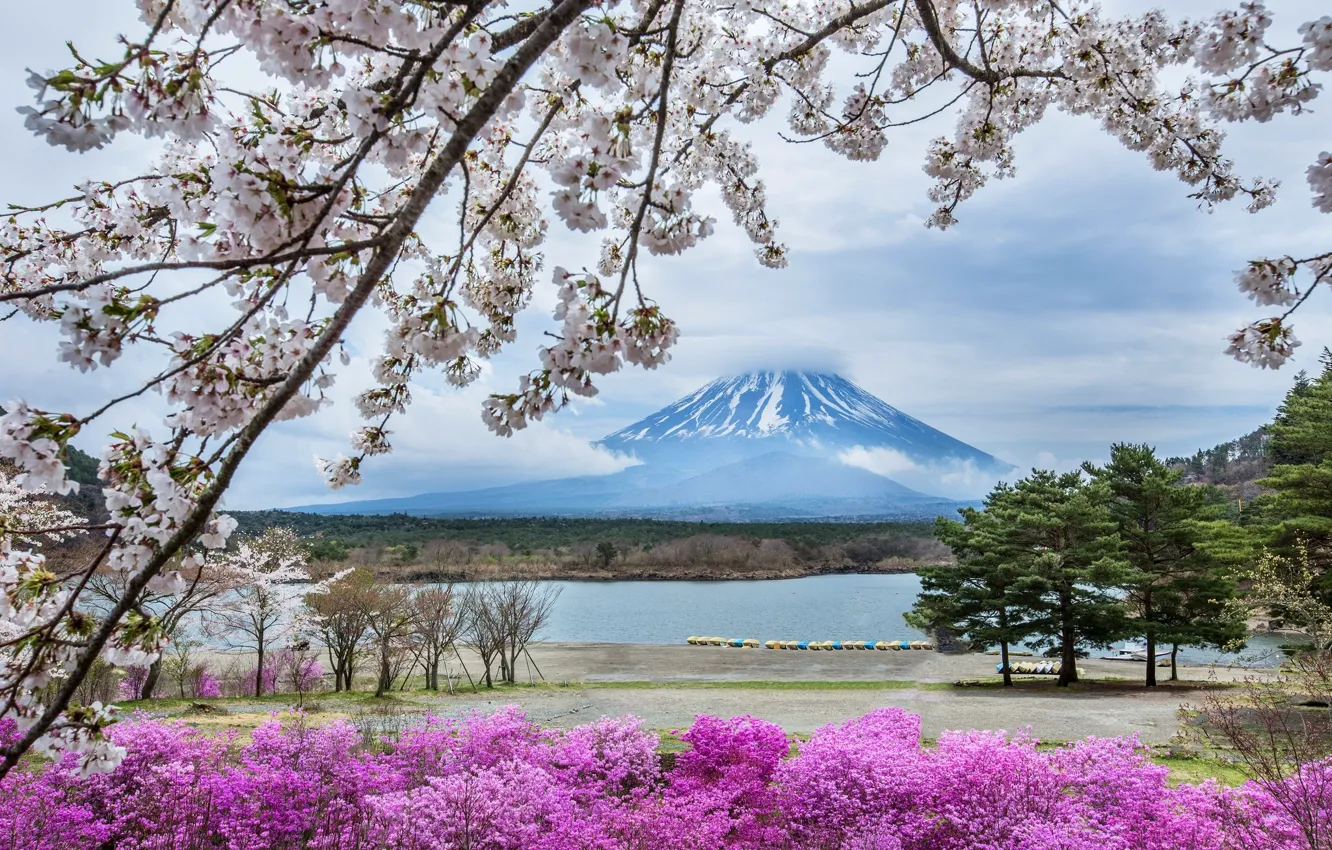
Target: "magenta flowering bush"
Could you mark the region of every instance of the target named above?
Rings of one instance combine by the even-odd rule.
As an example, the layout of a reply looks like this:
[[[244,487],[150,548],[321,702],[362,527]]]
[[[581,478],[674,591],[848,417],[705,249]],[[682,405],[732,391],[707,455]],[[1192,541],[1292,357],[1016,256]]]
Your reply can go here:
[[[301,657],[287,648],[266,655],[262,678],[262,687],[259,692],[264,696],[296,691],[307,692],[320,690],[323,686],[324,668],[317,657]],[[256,692],[256,679],[259,675],[258,667],[251,667],[231,682],[230,696],[253,696]],[[217,689],[221,695],[221,684],[215,677],[205,674],[211,681],[210,689]],[[201,678],[199,697],[211,696],[203,692],[204,682]]]
[[[205,669],[200,671],[195,688],[195,692],[193,696],[199,698],[218,698],[222,696],[222,684],[220,679],[215,675]]]
[[[125,668],[124,676],[119,683],[118,688],[119,696],[126,700],[138,700],[144,696],[142,691],[147,681],[149,671],[147,667],[136,665],[131,665]]]
[[[542,729],[512,707],[488,716],[426,721],[382,748],[365,749],[351,724],[266,723],[243,745],[233,736],[210,736],[179,722],[132,718],[111,731],[128,755],[114,771],[79,780],[76,756],[14,772],[0,782],[0,845],[24,850],[114,847],[118,850],[361,850],[760,850],[1308,850],[1307,817],[1332,827],[1332,798],[1320,792],[1300,814],[1287,805],[1296,788],[1168,786],[1165,769],[1151,762],[1134,739],[1088,740],[1053,750],[1038,750],[1035,739],[984,732],[948,733],[932,747],[919,744],[919,718],[891,708],[821,730],[795,747],[778,726],[753,718],[701,717],[682,737],[689,747],[669,770],[662,769],[657,737],[632,718],[608,719],[567,731]],[[1328,788],[1332,764],[1312,766],[1300,780],[1301,787]]]
[[[256,680],[260,674],[257,667],[246,670],[235,684],[235,691],[232,696],[250,696],[256,694]],[[262,674],[262,686],[258,692],[262,695],[271,695],[277,693],[278,670],[272,666],[266,666]]]

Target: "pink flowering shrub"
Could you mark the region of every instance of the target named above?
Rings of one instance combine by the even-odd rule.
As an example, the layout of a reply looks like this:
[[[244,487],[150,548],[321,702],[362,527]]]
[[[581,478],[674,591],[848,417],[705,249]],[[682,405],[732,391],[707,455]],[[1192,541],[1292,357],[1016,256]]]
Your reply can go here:
[[[656,753],[657,738],[634,719],[608,719],[567,731],[542,729],[513,708],[452,721],[430,718],[384,748],[365,749],[351,724],[266,723],[243,746],[231,736],[210,736],[179,723],[135,717],[113,728],[114,741],[129,752],[116,770],[79,780],[74,757],[13,772],[0,783],[0,846],[29,850],[114,847],[118,850],[253,850],[387,848],[397,850],[989,850],[1307,850],[1308,816],[1321,831],[1332,814],[1332,764],[1310,766],[1296,788],[1168,786],[1165,769],[1150,762],[1134,739],[1089,740],[1045,752],[1031,739],[984,732],[948,733],[932,748],[919,744],[919,718],[890,708],[820,730],[795,749],[780,728],[759,719],[702,717],[681,737],[690,747],[665,771]]]
[[[257,667],[249,669],[242,673],[236,685],[238,689],[234,696],[251,696],[256,694],[256,680],[259,675]],[[258,692],[262,695],[269,695],[277,693],[277,686],[278,670],[271,665],[266,665],[262,674],[262,686]]]
[[[222,696],[222,685],[220,680],[217,676],[203,668],[199,673],[194,689],[194,698],[218,698]]]
[[[137,700],[148,696],[141,692],[147,682],[149,670],[145,667],[133,665],[125,668],[124,675],[118,686],[119,697],[126,700]]]

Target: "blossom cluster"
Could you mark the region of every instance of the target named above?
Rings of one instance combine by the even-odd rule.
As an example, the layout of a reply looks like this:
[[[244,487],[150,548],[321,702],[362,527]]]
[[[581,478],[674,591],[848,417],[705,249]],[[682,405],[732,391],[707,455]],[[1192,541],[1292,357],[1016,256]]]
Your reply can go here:
[[[1286,788],[1173,785],[1133,739],[1089,739],[1049,750],[1033,739],[986,732],[946,732],[932,748],[920,745],[919,718],[892,708],[820,730],[795,746],[778,726],[750,717],[701,717],[681,738],[688,748],[666,765],[656,752],[660,740],[633,718],[607,719],[565,731],[542,729],[511,708],[454,721],[433,720],[366,750],[355,728],[341,721],[316,728],[306,721],[265,723],[243,744],[231,736],[212,737],[180,723],[138,719],[119,725],[111,734],[129,753],[115,771],[79,780],[66,760],[0,780],[0,831],[16,850],[87,847],[275,850],[286,847],[527,850],[761,850],[976,850],[1101,850],[1128,846],[1144,850],[1294,850],[1305,846],[1297,818],[1277,801],[1295,800],[1297,783],[1313,788],[1332,765],[1310,766]],[[1305,796],[1299,814],[1316,830],[1332,825],[1332,799]]]

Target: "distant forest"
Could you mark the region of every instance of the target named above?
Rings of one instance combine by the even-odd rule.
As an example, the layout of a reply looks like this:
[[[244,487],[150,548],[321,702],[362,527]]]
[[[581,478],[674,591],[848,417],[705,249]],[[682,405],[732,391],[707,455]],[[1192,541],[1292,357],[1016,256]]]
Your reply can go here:
[[[427,518],[401,514],[336,516],[277,511],[231,512],[242,535],[257,534],[272,526],[288,526],[307,539],[312,558],[333,563],[368,567],[379,573],[407,579],[530,577],[602,578],[623,577],[666,578],[723,578],[782,577],[841,571],[907,571],[922,563],[942,563],[951,559],[948,549],[933,539],[932,522],[868,522],[700,523],[626,518],[618,519],[539,517],[485,519]]]
[[[1267,476],[1271,466],[1269,449],[1270,433],[1268,426],[1262,426],[1247,435],[1198,452],[1189,457],[1176,457],[1167,459],[1167,465],[1183,470],[1182,482],[1190,484],[1208,484],[1222,486],[1232,491],[1232,495],[1252,500],[1261,491],[1256,481]]]
[[[708,523],[629,518],[524,517],[488,519],[428,518],[398,513],[382,515],[324,515],[273,510],[267,511],[228,511],[239,522],[238,533],[252,535],[275,526],[292,527],[300,536],[336,539],[348,546],[419,545],[433,539],[466,540],[484,544],[499,543],[519,552],[609,541],[620,548],[642,548],[702,534],[761,539],[779,539],[801,548],[851,543],[858,540],[932,535],[933,522],[898,523],[894,522],[838,523],[818,522],[749,523]]]
[[[1306,371],[1301,370],[1294,377],[1293,384],[1275,415],[1274,422],[1241,437],[1198,452],[1189,457],[1167,458],[1167,464],[1183,471],[1182,483],[1217,485],[1227,490],[1231,498],[1252,501],[1268,491],[1258,482],[1269,477],[1274,465],[1306,462],[1311,459],[1292,455],[1289,450],[1275,448],[1272,442],[1272,428],[1289,422],[1290,406],[1310,397],[1316,384]],[[1325,347],[1319,359],[1322,367],[1319,382],[1327,381],[1332,374],[1332,352]]]

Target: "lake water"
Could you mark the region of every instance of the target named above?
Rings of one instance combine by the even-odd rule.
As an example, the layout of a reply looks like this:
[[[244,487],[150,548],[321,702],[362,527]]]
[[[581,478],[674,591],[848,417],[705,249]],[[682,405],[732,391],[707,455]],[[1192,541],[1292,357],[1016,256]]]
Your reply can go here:
[[[925,636],[905,625],[902,615],[913,605],[921,586],[915,574],[884,575],[830,575],[781,580],[696,582],[674,581],[553,582],[563,588],[550,623],[538,639],[561,642],[607,642],[680,644],[690,635],[741,638],[800,640],[918,640]],[[1262,634],[1251,638],[1242,663],[1272,663],[1276,647],[1289,638]],[[1188,647],[1180,650],[1180,662],[1193,664],[1232,663],[1237,657]]]

